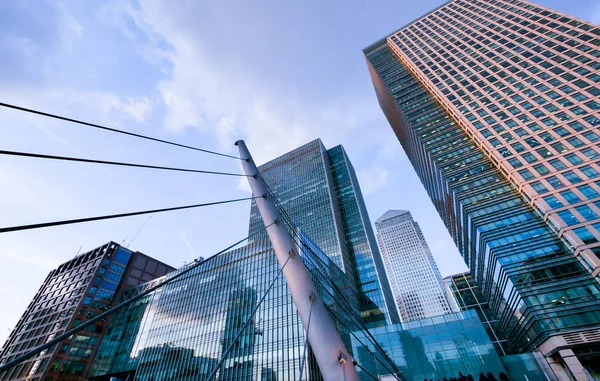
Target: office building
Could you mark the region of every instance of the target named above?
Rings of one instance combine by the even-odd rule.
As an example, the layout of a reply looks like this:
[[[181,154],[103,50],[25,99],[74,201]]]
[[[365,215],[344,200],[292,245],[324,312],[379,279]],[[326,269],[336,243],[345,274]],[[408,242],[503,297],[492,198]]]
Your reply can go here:
[[[204,379],[218,367],[218,380],[299,380],[319,380],[320,374],[309,345],[305,363],[305,333],[284,277],[279,272],[280,266],[271,247],[270,240],[256,239],[247,245],[210,258],[199,264],[188,274],[156,291],[118,313],[111,324],[97,356],[90,377],[93,381],[107,381],[114,377],[144,381],[167,379],[182,381]],[[331,259],[306,238],[309,249],[299,246],[299,251],[316,286],[334,321],[347,348],[351,348],[351,332],[367,332],[358,315],[346,302],[347,277]],[[125,297],[132,297],[153,285],[147,284],[128,291]],[[398,371],[384,355],[380,360],[393,372]],[[375,345],[371,338],[362,341],[371,347]],[[166,276],[172,276],[185,268]],[[232,350],[227,352],[233,342]]]
[[[452,311],[444,289],[441,275],[418,224],[414,221],[410,212],[403,210],[389,210],[375,222],[377,237],[388,279],[390,283],[396,304],[403,322],[422,319],[450,313]]]
[[[0,363],[3,364],[32,349],[48,342],[58,335],[85,322],[110,308],[120,296],[123,289],[141,284],[151,279],[165,275],[174,268],[141,253],[131,251],[112,241],[100,247],[80,255],[51,271],[11,333],[0,354]],[[66,380],[82,380],[89,370],[110,318],[93,325],[81,332],[0,375],[0,380]]]
[[[357,290],[361,315],[365,324],[370,327],[399,322],[389,285],[354,169],[343,147],[339,145],[327,150],[319,138],[260,166],[259,169],[266,183],[289,215],[294,224],[302,230],[346,275],[350,281],[351,288]],[[251,209],[249,234],[253,235],[263,228],[263,223],[254,202]]]
[[[515,354],[540,348],[558,374],[583,379],[586,373],[598,372],[593,348],[600,343],[600,289],[597,278],[600,261],[597,255],[600,236],[598,221],[599,166],[598,132],[600,31],[597,25],[527,2],[518,0],[452,0],[368,47],[364,51],[380,105],[468,266],[474,280],[489,303],[498,334],[507,341],[507,349]]]

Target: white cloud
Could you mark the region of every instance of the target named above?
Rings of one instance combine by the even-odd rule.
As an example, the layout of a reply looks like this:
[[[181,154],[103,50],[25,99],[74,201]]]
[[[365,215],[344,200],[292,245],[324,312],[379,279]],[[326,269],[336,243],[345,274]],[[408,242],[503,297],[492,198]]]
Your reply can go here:
[[[59,35],[60,43],[61,47],[67,51],[71,51],[73,47],[77,40],[81,39],[83,35],[83,27],[73,16],[66,8],[63,4],[57,2],[57,6],[62,16],[62,20],[60,20],[58,24],[59,30]]]
[[[149,100],[149,98],[144,96],[135,98],[133,97],[128,98],[127,101],[120,103],[120,107],[123,111],[137,122],[139,123],[143,122],[148,119],[151,115],[153,110],[153,102]]]
[[[218,51],[218,44],[210,40],[211,36],[203,34],[194,15],[203,13],[204,5],[195,2],[185,3],[173,8],[169,2],[149,1],[141,0],[138,7],[119,3],[105,8],[103,18],[112,15],[109,22],[120,28],[127,37],[139,46],[141,50],[155,52],[150,56],[144,55],[150,63],[157,63],[154,57],[166,59],[168,66],[162,60],[158,63],[167,77],[157,85],[166,112],[163,121],[164,129],[181,134],[188,128],[193,127],[216,138],[221,150],[234,151],[233,142],[238,139],[245,139],[257,163],[261,163],[320,136],[327,143],[373,144],[382,147],[388,144],[388,139],[382,139],[377,131],[373,131],[365,141],[356,141],[354,132],[374,120],[381,119],[380,110],[373,106],[371,94],[365,94],[364,98],[348,98],[341,94],[336,98],[325,101],[300,99],[293,89],[279,88],[274,85],[278,81],[262,81],[255,73],[261,67],[248,67],[236,63],[236,57]],[[380,149],[383,160],[392,157],[387,149]],[[139,29],[133,30],[132,23],[124,20],[132,21]]]
[[[389,171],[383,167],[373,166],[367,169],[358,170],[357,175],[363,195],[367,196],[374,193],[378,191],[387,185],[389,177]]]

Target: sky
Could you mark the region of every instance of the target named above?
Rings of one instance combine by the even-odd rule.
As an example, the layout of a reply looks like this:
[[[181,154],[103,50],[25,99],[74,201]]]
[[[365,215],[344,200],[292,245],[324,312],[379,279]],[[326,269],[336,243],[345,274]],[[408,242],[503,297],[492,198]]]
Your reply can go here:
[[[372,223],[388,209],[408,209],[419,222],[444,277],[467,269],[377,104],[362,49],[441,4],[441,0],[273,1],[128,0],[120,1],[19,0],[0,2],[0,102],[15,104],[235,155],[234,141],[244,139],[259,165],[320,136],[327,148],[342,143],[356,168]],[[50,270],[79,254],[112,240],[177,267],[199,256],[207,257],[248,235],[249,201],[222,206],[4,234],[0,235],[0,341],[2,344]],[[0,156],[0,227],[248,197],[248,187],[240,178],[61,162]],[[241,165],[237,160],[204,154],[0,108],[0,149],[241,173]],[[538,3],[600,24],[600,4],[595,0],[540,0]]]

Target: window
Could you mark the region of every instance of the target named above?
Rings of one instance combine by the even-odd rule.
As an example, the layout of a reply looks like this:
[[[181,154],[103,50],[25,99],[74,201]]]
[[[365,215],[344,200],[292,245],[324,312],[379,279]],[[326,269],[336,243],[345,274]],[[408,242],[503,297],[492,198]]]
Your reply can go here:
[[[519,159],[515,158],[512,158],[508,160],[508,162],[514,169],[519,168],[523,165]]]
[[[542,174],[542,176],[547,174],[551,172],[550,171],[544,164],[538,164],[533,167],[541,176]]]
[[[571,226],[580,223],[580,222],[569,210],[565,210],[557,213],[560,218],[564,221],[567,226]]]
[[[549,177],[545,180],[555,189],[559,189],[564,187],[565,185],[559,178],[555,176],[550,176],[552,177]]]
[[[575,184],[583,181],[577,174],[572,171],[567,171],[562,174],[571,184]]]
[[[584,185],[577,188],[583,195],[589,199],[591,199],[599,196],[595,189],[594,189],[589,185]]]
[[[567,168],[567,166],[559,159],[553,159],[549,161],[549,164],[553,166],[556,170],[561,170]]]
[[[556,142],[556,143],[551,144],[551,147],[555,149],[558,153],[562,153],[568,151],[568,149],[565,145],[560,142]]]
[[[525,160],[530,164],[537,162],[538,160],[533,154],[528,152],[522,155]]]
[[[553,156],[553,153],[545,147],[543,147],[536,150],[536,151],[541,157],[545,158]]]
[[[571,134],[572,133],[563,127],[558,127],[553,130],[555,133],[561,137],[563,137]]]
[[[567,139],[567,142],[573,146],[573,147],[577,147],[576,148],[581,146],[584,145],[583,141],[576,137],[572,137]]]
[[[581,214],[587,222],[598,218],[598,215],[587,205],[581,205],[575,208],[577,212]]]
[[[524,170],[519,171],[519,174],[527,181],[532,179],[536,177],[527,169],[522,169]]]
[[[580,152],[583,153],[587,158],[591,159],[594,159],[600,156],[593,148],[589,147],[584,149]]]
[[[589,244],[593,243],[598,242],[597,240],[591,232],[585,227],[579,227],[581,228],[574,229],[573,232],[582,240],[584,244]]]
[[[567,190],[560,193],[560,195],[570,204],[574,204],[580,201],[581,201],[577,195],[573,192],[571,190]]]
[[[588,131],[588,132],[583,133],[583,136],[591,142],[594,142],[598,140],[599,138],[599,137],[596,133],[592,131]]]
[[[565,156],[565,157],[571,164],[576,165],[583,163],[583,160],[578,156],[574,153],[571,153]]]
[[[579,132],[580,131],[584,130],[586,128],[584,125],[577,121],[569,123],[569,126],[573,128],[574,130]]]
[[[540,181],[536,181],[536,182],[531,183],[531,185],[535,191],[541,194],[543,193],[547,193],[548,191],[548,190]]]
[[[543,199],[550,207],[554,209],[557,208],[564,206],[554,195],[550,195],[543,198]]]
[[[598,172],[593,168],[589,165],[587,165],[578,169],[585,174],[590,179],[598,177]]]

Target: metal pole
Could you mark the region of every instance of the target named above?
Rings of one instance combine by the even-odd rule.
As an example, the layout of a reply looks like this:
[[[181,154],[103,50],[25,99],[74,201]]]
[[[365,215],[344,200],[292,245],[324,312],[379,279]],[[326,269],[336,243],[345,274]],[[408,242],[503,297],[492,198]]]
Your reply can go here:
[[[283,270],[287,284],[308,337],[310,343],[324,381],[338,381],[344,379],[348,381],[359,381],[359,377],[352,361],[345,361],[352,358],[346,349],[330,317],[325,305],[320,297],[292,239],[289,234],[272,198],[268,194],[267,188],[243,140],[241,140],[235,143],[238,147],[243,167],[248,179],[253,195],[256,195],[255,201],[262,218],[266,225],[272,221],[278,221],[267,229],[268,234],[280,266],[284,265],[290,256],[291,258]],[[310,332],[307,328],[311,305],[312,309]],[[315,301],[311,303],[310,296],[315,296]]]

